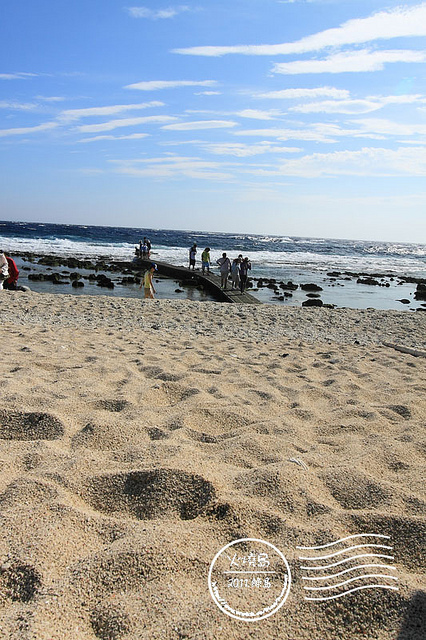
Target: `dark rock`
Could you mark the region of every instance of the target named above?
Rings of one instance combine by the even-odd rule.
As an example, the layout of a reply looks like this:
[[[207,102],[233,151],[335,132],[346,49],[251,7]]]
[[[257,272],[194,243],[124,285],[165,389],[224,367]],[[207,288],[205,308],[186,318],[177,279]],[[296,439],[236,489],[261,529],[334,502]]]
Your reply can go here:
[[[307,284],[301,284],[300,287],[302,290],[307,291],[320,291],[324,290],[319,286],[313,283],[309,283]]]
[[[298,289],[298,285],[293,283],[292,281],[286,282],[288,283],[281,282],[279,286],[280,286],[280,288],[284,290],[288,290],[293,291]]]
[[[357,281],[358,284],[373,285],[377,285],[381,284],[375,279],[371,277],[367,277],[365,278],[358,278]]]
[[[176,290],[175,288],[175,293],[183,293],[183,290],[178,288]]]
[[[410,304],[410,300],[406,299],[399,299],[401,300],[396,300],[404,304]]]
[[[424,284],[419,283],[414,294],[415,299],[418,300],[426,300],[426,285]]]
[[[319,299],[309,299],[302,302],[302,307],[312,307],[310,306],[322,307],[323,305],[323,301]]]
[[[72,283],[72,287],[77,288],[79,288],[84,287],[84,283],[78,280],[73,280]]]
[[[106,274],[99,274],[96,278],[97,282],[97,286],[104,287],[112,289],[114,288],[114,284],[111,279],[106,276],[104,275]]]
[[[306,294],[308,298],[319,298],[320,296],[320,294],[316,293],[308,293]]]

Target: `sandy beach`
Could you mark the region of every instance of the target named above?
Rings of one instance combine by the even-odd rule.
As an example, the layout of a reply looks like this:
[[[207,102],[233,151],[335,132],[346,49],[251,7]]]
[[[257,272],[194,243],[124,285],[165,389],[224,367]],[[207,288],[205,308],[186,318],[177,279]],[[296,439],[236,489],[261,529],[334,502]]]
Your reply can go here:
[[[0,291],[0,308],[4,327],[0,411],[0,638],[15,640],[177,639],[344,640],[422,640],[425,621],[426,498],[424,493],[426,390],[426,314],[386,311],[237,305],[169,300],[147,300]],[[224,614],[210,597],[207,579],[210,565],[218,551],[232,541],[247,538],[263,539],[282,551],[291,567],[292,585],[286,602],[274,615],[256,622],[239,621]],[[395,589],[371,587],[328,601],[307,602],[299,546],[318,546],[359,534],[383,535],[393,547]],[[407,354],[383,343],[412,350]]]

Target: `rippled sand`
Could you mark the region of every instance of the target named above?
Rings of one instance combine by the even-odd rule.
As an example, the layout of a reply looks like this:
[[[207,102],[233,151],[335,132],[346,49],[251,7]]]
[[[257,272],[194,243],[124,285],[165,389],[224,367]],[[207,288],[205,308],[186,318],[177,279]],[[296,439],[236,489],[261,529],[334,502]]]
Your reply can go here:
[[[0,307],[4,324],[0,418],[0,638],[20,639],[246,639],[322,640],[337,639],[419,640],[424,637],[426,504],[424,490],[426,391],[425,359],[381,345],[386,341],[425,352],[426,316],[422,313],[277,308],[169,301],[148,301],[0,292]],[[261,538],[277,546],[287,557],[294,581],[286,604],[270,618],[249,624],[224,615],[210,598],[207,581],[210,563],[221,547],[238,538]],[[321,545],[360,532],[390,535],[399,590],[365,589],[329,602],[306,602],[298,545]]]

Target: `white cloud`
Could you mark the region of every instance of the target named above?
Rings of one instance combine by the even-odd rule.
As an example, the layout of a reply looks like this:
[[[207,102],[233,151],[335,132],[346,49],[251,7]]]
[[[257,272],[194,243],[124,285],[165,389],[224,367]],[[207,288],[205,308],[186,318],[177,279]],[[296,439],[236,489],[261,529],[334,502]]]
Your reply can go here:
[[[190,11],[189,7],[185,5],[181,6],[171,7],[155,10],[144,7],[128,7],[127,10],[130,16],[136,18],[145,18],[154,20],[163,19],[168,19],[173,18],[179,14],[185,12]]]
[[[318,113],[322,112],[327,113],[336,113],[351,114],[366,113],[378,110],[383,107],[383,103],[364,100],[342,100],[338,101],[325,101],[306,104],[289,108],[289,111],[301,113]]]
[[[253,97],[259,98],[276,99],[292,99],[309,98],[328,97],[338,99],[342,99],[349,98],[350,94],[348,90],[343,90],[331,87],[319,87],[311,89],[305,88],[301,88],[287,89],[257,94]]]
[[[144,177],[164,179],[182,178],[182,177],[199,179],[203,179],[221,181],[232,179],[232,174],[223,171],[221,163],[205,161],[198,158],[174,156],[168,156],[168,157],[145,159],[121,164],[117,169],[118,173],[136,177]]]
[[[408,123],[401,123],[386,119],[374,118],[366,118],[355,121],[361,132],[374,132],[386,136],[426,136],[426,124]]]
[[[402,37],[419,37],[426,36],[426,3],[424,2],[412,7],[401,6],[392,10],[378,12],[366,18],[351,19],[338,27],[325,30],[291,43],[286,43],[275,45],[204,46],[176,49],[173,52],[188,55],[213,56],[220,56],[228,54],[259,55],[284,55],[317,51],[325,48],[353,44],[357,44],[379,40],[387,40]]]
[[[227,155],[237,157],[250,157],[259,155],[281,153],[279,154],[300,152],[301,148],[294,147],[273,146],[270,142],[262,142],[252,145],[237,142],[223,143],[201,143],[200,146],[207,151],[215,155]]]
[[[53,122],[49,122],[43,124],[31,127],[25,127],[6,129],[0,130],[0,137],[3,137],[17,135],[24,135],[46,131],[56,128],[58,124]]]
[[[115,115],[126,111],[143,109],[147,108],[164,106],[164,102],[152,101],[151,102],[135,104],[115,105],[100,107],[96,107],[76,109],[64,110],[59,115],[59,119],[69,121],[77,120],[81,118],[106,115]]]
[[[65,98],[64,97],[56,96],[46,96],[39,95],[35,97],[37,98],[36,99],[46,102],[61,102],[65,100]]]
[[[80,132],[85,133],[94,133],[113,130],[117,128],[132,126],[143,124],[163,124],[167,122],[171,122],[176,120],[176,117],[166,116],[157,116],[151,116],[112,120],[104,123],[89,125],[82,125],[75,128]]]
[[[255,119],[262,120],[273,120],[282,115],[282,113],[276,110],[271,110],[267,111],[250,109],[246,109],[236,113],[236,115],[245,118]]]
[[[105,140],[129,140],[140,139],[144,138],[149,137],[149,134],[141,133],[136,133],[124,136],[102,135],[83,139],[78,142],[82,143],[95,142]]]
[[[207,96],[218,95],[222,95],[221,92],[215,91],[204,91],[200,92],[196,92],[193,94],[199,96],[203,95]]]
[[[422,95],[407,95],[405,96],[384,96],[370,97],[363,100],[334,100],[315,102],[298,105],[287,109],[292,112],[305,113],[318,113],[322,112],[327,113],[360,114],[379,110],[390,104],[410,104],[418,102],[426,102]]]
[[[318,153],[287,161],[280,168],[280,172],[284,175],[310,178],[324,176],[338,176],[342,175],[386,177],[415,176],[426,176],[426,146],[411,147],[404,147],[394,150],[382,148],[364,148],[359,151],[342,151],[325,154]]]
[[[170,81],[154,80],[152,81],[148,81],[136,83],[125,86],[126,89],[135,89],[145,91],[149,91],[173,88],[176,88],[190,86],[214,86],[218,83],[212,80],[198,81],[190,81],[186,80],[174,81]]]
[[[38,74],[26,72],[19,72],[15,73],[0,73],[0,79],[8,80],[17,79],[26,79],[32,77],[37,77]]]
[[[28,111],[36,109],[39,105],[32,103],[20,103],[13,101],[0,101],[0,109],[6,109],[22,111]]]
[[[324,130],[312,128],[313,129],[286,129],[282,128],[278,129],[273,128],[267,129],[262,129],[240,130],[231,133],[234,135],[239,136],[255,137],[270,138],[274,138],[281,141],[294,140],[301,140],[328,143],[332,143],[336,142],[335,135],[336,135],[335,131],[331,132],[330,127]],[[340,135],[340,130],[336,125],[335,129]]]
[[[338,53],[330,56],[324,59],[317,59],[294,61],[287,63],[275,63],[272,70],[273,73],[284,74],[327,73],[366,72],[383,70],[385,64],[401,62],[408,63],[418,63],[426,61],[426,52],[405,50],[394,50],[378,51],[363,50],[349,53]]]
[[[230,128],[238,125],[237,123],[232,121],[216,120],[208,120],[204,121],[200,121],[186,122],[167,125],[162,127],[163,129],[170,130],[188,131],[191,130],[212,129],[225,128]]]

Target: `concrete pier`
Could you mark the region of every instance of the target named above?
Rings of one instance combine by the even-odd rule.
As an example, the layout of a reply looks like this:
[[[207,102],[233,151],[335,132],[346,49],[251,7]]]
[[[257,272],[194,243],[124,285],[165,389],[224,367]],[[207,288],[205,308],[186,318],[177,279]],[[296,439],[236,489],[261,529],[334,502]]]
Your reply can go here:
[[[203,289],[211,293],[217,300],[230,303],[249,304],[262,304],[260,301],[246,291],[242,295],[239,290],[232,290],[229,281],[227,290],[221,289],[221,282],[220,277],[210,272],[203,275],[200,269],[193,270],[183,266],[178,266],[163,262],[156,261],[152,259],[141,259],[139,258],[136,263],[147,270],[153,261],[157,265],[158,273],[165,276],[184,282],[191,281],[197,285],[201,285]]]

